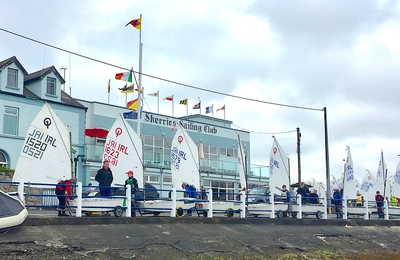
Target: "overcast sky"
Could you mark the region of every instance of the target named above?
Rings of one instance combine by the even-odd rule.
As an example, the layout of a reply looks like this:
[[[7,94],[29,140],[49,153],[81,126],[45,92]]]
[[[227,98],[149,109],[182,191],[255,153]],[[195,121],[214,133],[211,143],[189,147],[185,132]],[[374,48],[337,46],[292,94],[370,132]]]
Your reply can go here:
[[[347,155],[346,146],[351,147],[355,176],[361,182],[367,168],[375,175],[378,168],[381,149],[383,149],[389,176],[394,174],[400,158],[399,118],[400,76],[400,3],[396,1],[272,1],[257,0],[237,1],[186,0],[128,1],[84,1],[79,2],[3,0],[0,9],[0,28],[14,32],[58,47],[125,68],[138,69],[139,31],[131,26],[125,27],[126,23],[142,15],[143,73],[206,89],[263,101],[317,109],[313,110],[298,109],[253,102],[192,89],[143,76],[144,93],[160,92],[160,113],[172,116],[171,102],[162,100],[165,96],[174,95],[175,116],[186,116],[186,108],[178,101],[189,97],[189,114],[199,113],[191,108],[201,98],[203,109],[213,104],[215,109],[226,106],[226,119],[233,121],[235,127],[251,131],[251,164],[268,165],[273,134],[291,159],[291,179],[297,180],[296,132],[292,132],[299,126],[301,133],[301,163],[303,180],[325,180],[324,126],[322,107],[327,107],[330,165],[330,173],[338,178],[343,170],[343,160]],[[111,79],[110,104],[124,106],[125,98],[117,89],[126,84],[113,78],[123,70],[79,57],[0,31],[0,61],[15,55],[29,73],[54,65],[58,69],[66,66],[67,93],[72,88],[72,96],[76,98],[107,103],[107,82]],[[157,99],[146,95],[145,111],[157,112]],[[224,113],[220,111],[214,117],[223,118]]]

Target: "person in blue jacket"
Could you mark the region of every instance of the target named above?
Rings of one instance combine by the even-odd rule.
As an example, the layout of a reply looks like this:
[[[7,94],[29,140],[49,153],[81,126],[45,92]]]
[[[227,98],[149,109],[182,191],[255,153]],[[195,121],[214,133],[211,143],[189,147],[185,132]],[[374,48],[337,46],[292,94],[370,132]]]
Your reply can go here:
[[[183,183],[182,186],[186,192],[188,197],[191,198],[197,198],[197,196],[196,189],[194,185],[190,185],[186,183]],[[192,216],[192,210],[190,209],[188,209],[186,216]]]
[[[336,187],[334,190],[332,202],[335,206],[335,211],[338,219],[343,217],[343,214],[341,210],[342,204],[342,197],[338,189]]]

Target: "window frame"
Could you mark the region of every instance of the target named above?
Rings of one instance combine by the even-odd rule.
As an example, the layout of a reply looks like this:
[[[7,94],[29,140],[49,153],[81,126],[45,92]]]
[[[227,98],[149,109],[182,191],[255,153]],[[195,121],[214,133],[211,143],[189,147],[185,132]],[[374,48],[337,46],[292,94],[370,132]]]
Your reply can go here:
[[[18,69],[12,68],[8,68],[7,73],[7,86],[10,87],[14,88],[18,88]],[[15,85],[10,84],[10,81],[11,77],[14,77],[15,83],[14,81]],[[10,72],[15,72],[15,75],[14,75]]]
[[[57,82],[56,78],[52,77],[47,77],[46,92],[47,96],[48,95],[56,96],[56,82]]]
[[[19,108],[15,107],[8,106],[4,106],[4,110],[3,127],[3,134],[15,136],[18,136],[19,124]],[[13,133],[5,132],[6,129],[8,129],[4,127],[10,125],[9,122],[6,122],[7,118],[11,118],[9,117],[15,117],[14,128],[14,129]],[[7,112],[7,109],[10,109],[15,111],[16,113]]]

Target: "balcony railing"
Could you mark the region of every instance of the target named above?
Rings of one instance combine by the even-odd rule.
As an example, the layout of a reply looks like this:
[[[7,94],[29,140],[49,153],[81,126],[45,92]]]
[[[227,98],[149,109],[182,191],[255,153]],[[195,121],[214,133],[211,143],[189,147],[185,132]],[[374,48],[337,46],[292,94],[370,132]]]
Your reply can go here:
[[[217,174],[237,176],[239,175],[238,169],[239,165],[237,159],[238,158],[230,158],[222,157],[225,159],[218,160],[200,159],[200,171],[206,173],[213,174]],[[144,152],[144,163],[146,167],[153,168],[171,169],[170,154],[157,153],[149,152]],[[103,150],[104,149],[102,145],[86,145],[86,157],[88,161],[102,162]],[[248,177],[265,178],[269,177],[268,166],[258,165],[250,165],[250,171],[248,171]]]

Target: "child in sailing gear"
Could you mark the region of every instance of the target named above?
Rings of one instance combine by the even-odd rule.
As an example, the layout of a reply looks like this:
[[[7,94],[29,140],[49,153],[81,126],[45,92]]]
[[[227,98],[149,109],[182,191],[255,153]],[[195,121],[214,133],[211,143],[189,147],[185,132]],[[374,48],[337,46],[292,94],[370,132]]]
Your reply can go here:
[[[58,216],[68,216],[65,212],[65,207],[69,199],[70,198],[66,196],[72,196],[72,185],[76,183],[77,179],[76,178],[72,178],[69,180],[61,181],[56,185],[56,189],[55,192],[59,201],[58,214]]]

